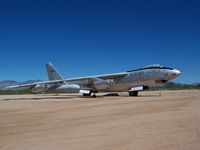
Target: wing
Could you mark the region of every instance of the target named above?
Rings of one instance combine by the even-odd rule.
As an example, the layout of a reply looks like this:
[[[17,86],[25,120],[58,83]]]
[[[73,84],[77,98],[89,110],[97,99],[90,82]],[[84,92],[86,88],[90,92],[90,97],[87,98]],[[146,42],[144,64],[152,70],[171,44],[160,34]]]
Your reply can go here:
[[[100,79],[104,80],[111,79],[121,78],[127,75],[129,73],[125,72],[121,72],[123,73],[108,74],[102,75],[90,76],[86,77],[72,78],[64,80],[66,82],[79,82],[80,81],[81,82],[86,80],[97,81]]]
[[[121,78],[127,75],[129,73],[125,72],[123,73],[109,74],[103,75],[91,76],[85,77],[73,78],[61,80],[46,81],[42,82],[35,82],[35,83],[19,85],[9,86],[5,88],[4,87],[4,91],[21,91],[30,90],[39,85],[45,85],[58,86],[63,84],[64,83],[69,84],[73,83],[71,84],[83,85],[88,87],[88,86],[96,81],[102,80],[113,79]]]

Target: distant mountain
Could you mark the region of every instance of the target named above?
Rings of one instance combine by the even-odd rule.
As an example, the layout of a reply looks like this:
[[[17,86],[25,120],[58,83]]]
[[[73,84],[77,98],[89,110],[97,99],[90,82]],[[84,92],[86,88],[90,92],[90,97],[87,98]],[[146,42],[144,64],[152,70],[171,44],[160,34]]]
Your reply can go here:
[[[200,83],[187,84],[181,83],[179,83],[169,82],[158,86],[156,86],[150,89],[155,90],[166,90],[164,89],[173,90],[188,89],[200,89]]]
[[[200,85],[200,82],[196,82],[194,83],[192,84],[194,85]]]
[[[23,82],[19,82],[12,80],[6,80],[4,81],[0,81],[0,90],[1,90],[6,87],[8,86],[15,85],[24,84],[28,84],[36,82],[39,82],[43,80],[30,80]]]
[[[18,83],[16,81],[8,80],[4,81],[0,81],[0,90],[4,88],[5,87],[12,85],[16,85]]]
[[[39,82],[43,80],[28,80],[24,82],[19,82],[19,84],[30,84],[35,82]]]

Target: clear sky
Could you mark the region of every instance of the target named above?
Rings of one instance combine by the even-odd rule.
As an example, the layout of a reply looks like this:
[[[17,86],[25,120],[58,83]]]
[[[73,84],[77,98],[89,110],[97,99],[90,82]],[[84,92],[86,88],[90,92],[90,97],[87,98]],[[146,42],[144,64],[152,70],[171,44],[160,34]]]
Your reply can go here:
[[[71,0],[73,1],[59,0],[52,1],[46,0],[14,0],[0,1],[0,70],[0,80],[10,80],[25,81],[31,79],[38,79],[47,80],[46,71],[43,64],[50,60],[54,64],[64,77],[74,77],[107,73],[111,73],[135,69],[151,64],[160,64],[164,66],[177,68],[183,72],[182,76],[174,80],[177,82],[183,82],[187,83],[200,82],[200,2],[196,1],[174,0],[159,1],[141,0],[123,0],[119,1],[101,0],[97,1],[93,0]]]

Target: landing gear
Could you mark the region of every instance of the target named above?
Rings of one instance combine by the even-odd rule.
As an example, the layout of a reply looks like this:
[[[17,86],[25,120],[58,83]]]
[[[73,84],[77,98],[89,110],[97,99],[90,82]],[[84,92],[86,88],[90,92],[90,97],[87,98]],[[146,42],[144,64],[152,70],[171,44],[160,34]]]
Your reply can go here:
[[[94,93],[91,97],[91,93],[89,94],[83,94],[84,97],[89,97],[96,98],[96,95]]]
[[[83,93],[83,96],[86,97],[91,97],[96,98],[96,93],[95,95],[96,92],[89,91],[91,92],[87,93]],[[92,94],[93,92],[93,96]]]
[[[138,96],[138,91],[129,91],[129,96]]]
[[[91,96],[91,91],[89,94],[83,93],[83,96]]]

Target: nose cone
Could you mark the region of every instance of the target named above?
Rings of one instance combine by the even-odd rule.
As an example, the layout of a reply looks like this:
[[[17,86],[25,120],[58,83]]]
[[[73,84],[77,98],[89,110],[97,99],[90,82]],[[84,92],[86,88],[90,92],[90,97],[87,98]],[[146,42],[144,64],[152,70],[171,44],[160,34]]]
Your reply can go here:
[[[178,69],[173,69],[173,73],[176,77],[180,75],[181,75],[181,71],[177,70]]]
[[[171,70],[168,72],[168,79],[170,80],[175,78],[181,75],[181,72],[179,70],[175,69]]]
[[[164,73],[164,77],[165,75],[164,80],[167,80],[168,81],[173,79],[181,75],[181,72],[180,71],[176,69],[171,69],[173,70],[166,70]]]

